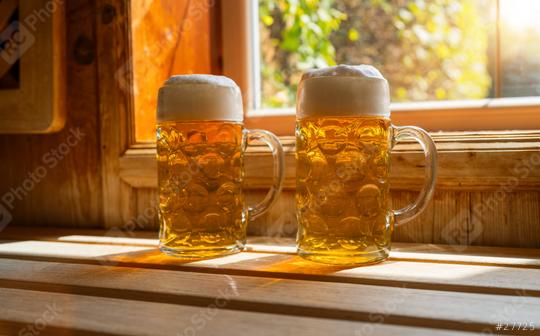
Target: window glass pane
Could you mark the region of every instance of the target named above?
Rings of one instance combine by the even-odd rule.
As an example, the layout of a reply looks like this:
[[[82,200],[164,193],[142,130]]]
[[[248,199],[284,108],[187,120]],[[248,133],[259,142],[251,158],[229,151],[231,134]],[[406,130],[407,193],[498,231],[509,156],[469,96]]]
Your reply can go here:
[[[393,102],[477,99],[494,96],[496,0],[280,0],[259,0],[261,55],[262,107],[287,107],[294,106],[296,86],[303,71],[310,68],[327,66],[341,63],[352,64],[366,63],[378,67],[390,82]]]
[[[500,6],[501,26],[501,59],[502,75],[501,92],[503,97],[540,96],[540,1],[536,0],[501,0]]]

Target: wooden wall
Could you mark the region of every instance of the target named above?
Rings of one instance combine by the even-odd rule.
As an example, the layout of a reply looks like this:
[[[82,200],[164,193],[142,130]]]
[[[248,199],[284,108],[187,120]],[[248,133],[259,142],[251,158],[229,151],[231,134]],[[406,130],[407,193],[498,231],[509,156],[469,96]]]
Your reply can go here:
[[[0,135],[0,203],[12,214],[13,224],[30,225],[46,225],[88,227],[99,227],[102,222],[101,200],[100,151],[98,121],[98,103],[99,105],[95,43],[96,8],[93,1],[81,0],[66,1],[67,31],[66,35],[67,63],[67,123],[63,131],[50,135]],[[78,134],[78,140],[69,134]]]
[[[123,19],[121,6],[128,1],[102,2],[83,0],[71,0],[66,3],[67,122],[63,130],[53,135],[0,135],[0,210],[5,209],[13,219],[12,225],[104,227],[104,195],[111,194],[111,190],[103,190],[105,171],[110,163],[103,157],[111,143],[100,143],[107,138],[102,136],[103,126],[121,130],[110,123],[112,119],[99,111],[103,104],[113,105],[112,95],[103,83],[104,79],[128,91],[126,87],[130,69],[128,62],[107,72],[108,60],[103,59],[126,51],[110,50],[98,50],[99,39],[105,40],[111,36],[99,36],[103,28]],[[216,60],[210,50],[209,32],[216,27],[209,23],[210,9],[205,0],[131,0],[135,25],[132,47],[136,56],[130,59],[135,68],[134,75],[135,83],[144,86],[134,97],[136,120],[140,125],[137,135],[143,141],[155,136],[155,98],[157,89],[170,74],[176,73],[211,72],[216,66]],[[161,36],[162,40],[156,38],[153,24],[160,24],[168,22],[171,36]],[[80,134],[80,140],[74,141],[72,134]],[[30,176],[37,171],[40,177]],[[145,193],[135,191],[134,195]],[[143,201],[148,197],[140,196]],[[168,38],[168,44],[162,42]],[[205,28],[199,31],[198,26]],[[138,203],[133,201],[135,208]]]
[[[437,190],[426,211],[413,221],[395,228],[393,239],[400,242],[497,246],[506,246],[540,248],[540,191],[518,191],[507,193],[472,191]],[[295,237],[297,225],[293,190],[284,190],[278,201],[270,211],[248,225],[248,232],[252,235],[279,237]],[[148,208],[154,208],[157,190],[149,188],[137,189],[137,214],[135,220],[142,226],[153,229],[158,229],[157,219],[152,212],[148,217]],[[391,195],[394,208],[403,207],[414,200],[418,193],[412,191],[394,190]],[[249,190],[247,199],[251,205],[261,199],[265,194],[265,190]]]
[[[540,191],[518,191],[507,193],[468,191],[437,190],[433,198],[425,212],[411,222],[395,228],[393,239],[400,242],[494,246],[510,246],[540,248]],[[280,200],[270,212],[250,224],[250,233],[255,235],[284,236],[294,236],[296,232],[296,219],[294,215],[294,192],[287,190],[282,195]],[[413,201],[417,192],[394,190],[392,194],[392,201],[394,208],[402,207]],[[252,192],[252,199],[256,199],[263,195],[263,191]]]

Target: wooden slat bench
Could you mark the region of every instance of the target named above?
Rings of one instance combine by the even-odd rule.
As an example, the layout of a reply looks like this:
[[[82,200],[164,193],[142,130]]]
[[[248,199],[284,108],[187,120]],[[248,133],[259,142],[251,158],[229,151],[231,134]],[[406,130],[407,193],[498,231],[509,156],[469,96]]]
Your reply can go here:
[[[479,334],[540,335],[540,250],[411,244],[395,244],[389,260],[381,264],[364,267],[336,267],[312,263],[295,256],[293,240],[286,239],[251,237],[247,252],[216,259],[187,262],[158,253],[155,233],[126,234],[122,237],[112,237],[105,231],[34,228],[9,228],[0,233],[0,335],[277,335],[470,335]]]

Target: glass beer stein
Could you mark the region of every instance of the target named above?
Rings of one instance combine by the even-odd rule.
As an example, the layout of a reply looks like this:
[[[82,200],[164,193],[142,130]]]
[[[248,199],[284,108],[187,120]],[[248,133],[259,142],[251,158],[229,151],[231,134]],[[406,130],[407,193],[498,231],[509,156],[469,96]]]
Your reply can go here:
[[[424,210],[433,193],[436,177],[436,148],[431,138],[424,130],[414,127],[397,127],[392,125],[390,119],[388,83],[376,68],[367,65],[355,66],[340,66],[308,72],[302,78],[298,91],[296,136],[297,182],[296,202],[299,227],[297,245],[299,254],[306,259],[331,264],[361,264],[378,262],[388,257],[394,225],[406,223]],[[416,201],[400,210],[391,210],[389,184],[390,152],[395,142],[407,138],[413,138],[421,144],[425,155],[426,182]]]
[[[246,223],[262,214],[273,204],[281,189],[283,181],[283,152],[279,140],[271,133],[261,130],[248,130],[244,128],[241,93],[234,81],[225,77],[205,75],[172,76],[159,91],[157,115],[157,149],[159,200],[160,249],[167,254],[189,258],[208,258],[242,251],[246,240]],[[249,141],[261,140],[271,148],[274,158],[274,172],[273,185],[263,201],[254,207],[246,207],[242,187],[244,176],[243,170],[244,152]]]

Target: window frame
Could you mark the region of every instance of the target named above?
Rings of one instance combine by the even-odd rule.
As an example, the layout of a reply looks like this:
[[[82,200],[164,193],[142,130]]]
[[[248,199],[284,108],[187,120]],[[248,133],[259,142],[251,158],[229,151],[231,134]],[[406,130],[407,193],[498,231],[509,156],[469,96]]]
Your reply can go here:
[[[403,103],[391,103],[392,119],[393,123],[397,125],[415,125],[430,131],[532,130],[540,129],[540,97],[521,97],[517,98],[492,98],[476,100]],[[258,62],[254,61],[258,58],[258,34],[251,29],[252,21],[258,17],[256,0],[231,0],[222,2],[222,16],[223,74],[230,77],[236,81],[244,94],[245,123],[250,127],[262,127],[279,135],[294,135],[295,108],[273,109],[254,109],[260,90],[256,89],[260,85],[255,74],[259,69]]]
[[[124,225],[134,218],[138,206],[139,190],[155,192],[157,185],[156,142],[137,142],[135,135],[133,92],[125,89],[133,87],[130,31],[131,27],[130,0],[98,0],[96,4],[96,46],[99,87],[99,131],[103,220],[105,228],[118,227]],[[465,191],[469,190],[488,191],[501,191],[501,185],[514,176],[516,165],[529,162],[533,156],[537,159],[540,148],[540,132],[520,130],[501,132],[441,132],[431,134],[438,148],[439,166],[437,189]],[[223,19],[230,15],[223,27],[223,35],[234,34],[227,39],[223,49],[224,74],[232,77],[247,94],[244,98],[246,105],[250,98],[248,65],[242,63],[247,61],[247,41],[246,30],[238,30],[242,19],[247,19],[248,0],[227,0],[221,2]],[[291,132],[294,125],[294,116],[282,111],[286,115],[279,116],[279,111],[272,111],[277,115],[254,117],[247,110],[246,127],[259,127],[290,136],[281,137],[286,157],[286,189],[295,189],[295,142]],[[392,189],[416,190],[421,186],[423,179],[422,153],[418,145],[411,143],[401,143],[393,149],[393,169],[398,169],[400,178],[392,181]],[[247,152],[245,172],[246,176],[245,190],[259,190],[268,188],[271,182],[272,154],[269,149],[261,145]],[[525,177],[519,179],[513,190],[537,190],[540,186],[540,171],[531,169]],[[534,113],[539,109],[535,106],[522,106],[522,120],[532,125],[532,119],[523,119]],[[123,67],[127,70],[124,84],[111,75]],[[392,119],[399,122],[400,115],[414,117],[414,111],[396,111]],[[502,115],[509,108],[502,106],[476,107],[480,111],[499,109]],[[486,116],[479,113],[481,119]],[[413,119],[417,125],[419,120]]]

